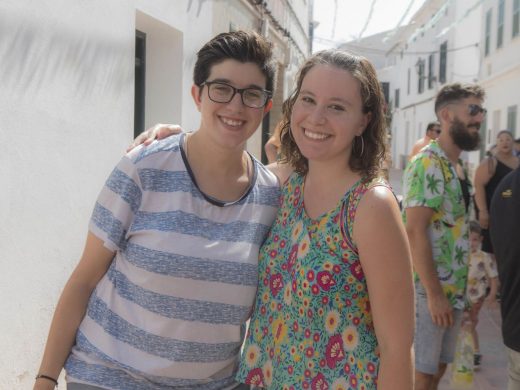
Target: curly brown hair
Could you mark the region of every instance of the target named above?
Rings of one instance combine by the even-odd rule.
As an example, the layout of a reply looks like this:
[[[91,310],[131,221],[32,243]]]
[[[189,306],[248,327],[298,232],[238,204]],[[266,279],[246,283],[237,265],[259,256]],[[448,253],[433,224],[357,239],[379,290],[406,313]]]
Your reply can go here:
[[[384,113],[385,101],[374,67],[367,59],[349,52],[337,49],[322,50],[310,57],[303,65],[299,71],[295,90],[283,104],[283,114],[281,136],[281,162],[290,164],[299,174],[306,174],[308,170],[308,160],[301,153],[291,133],[291,118],[292,110],[300,92],[303,81],[308,72],[315,66],[324,64],[348,71],[360,84],[363,114],[371,113],[371,119],[362,135],[364,146],[361,153],[360,141],[355,138],[352,152],[350,156],[349,165],[352,170],[360,173],[368,178],[374,178],[380,174],[381,165],[385,161],[386,153],[386,125]]]

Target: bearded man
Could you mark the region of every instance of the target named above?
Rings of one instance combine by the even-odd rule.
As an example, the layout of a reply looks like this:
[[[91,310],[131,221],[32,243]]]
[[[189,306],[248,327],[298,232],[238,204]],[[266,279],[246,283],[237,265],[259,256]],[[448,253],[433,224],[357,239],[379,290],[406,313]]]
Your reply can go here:
[[[460,157],[461,152],[476,150],[480,142],[479,129],[487,111],[482,107],[485,91],[477,84],[447,84],[439,91],[435,103],[435,112],[441,126],[440,136],[423,149],[413,158],[405,171],[403,185],[403,215],[411,248],[416,280],[415,382],[417,390],[427,390],[436,389],[448,363],[453,361],[454,349],[463,311],[469,258],[469,219],[471,184]]]

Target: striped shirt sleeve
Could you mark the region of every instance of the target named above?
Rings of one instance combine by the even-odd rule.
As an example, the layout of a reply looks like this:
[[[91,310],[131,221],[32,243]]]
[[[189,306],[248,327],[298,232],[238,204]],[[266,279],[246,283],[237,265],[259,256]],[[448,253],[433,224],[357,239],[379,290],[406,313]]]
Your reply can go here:
[[[132,160],[125,156],[114,169],[106,181],[96,201],[89,225],[89,230],[104,242],[104,246],[110,250],[115,251],[125,249],[126,243],[127,233],[141,204],[142,196],[142,190],[136,166]]]

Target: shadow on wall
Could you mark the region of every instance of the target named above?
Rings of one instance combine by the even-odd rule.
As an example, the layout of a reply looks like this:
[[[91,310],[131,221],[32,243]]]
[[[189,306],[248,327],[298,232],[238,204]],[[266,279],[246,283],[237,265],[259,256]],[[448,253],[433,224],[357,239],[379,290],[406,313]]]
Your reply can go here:
[[[45,92],[46,88],[58,82],[71,90],[70,95],[83,99],[93,95],[108,93],[118,96],[125,91],[125,86],[133,82],[134,63],[129,61],[129,53],[134,51],[133,42],[102,35],[92,25],[92,30],[77,31],[63,26],[46,26],[37,19],[15,20],[0,15],[0,84],[19,98]]]

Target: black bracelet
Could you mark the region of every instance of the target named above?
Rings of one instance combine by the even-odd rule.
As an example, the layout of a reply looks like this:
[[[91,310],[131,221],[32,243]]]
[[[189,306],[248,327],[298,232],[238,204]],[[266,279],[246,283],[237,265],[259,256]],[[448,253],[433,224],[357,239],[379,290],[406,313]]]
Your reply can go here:
[[[51,377],[44,374],[39,374],[35,377],[35,381],[36,380],[40,378],[46,379],[50,381],[54,382],[56,388],[57,386],[58,388],[58,381],[54,378]]]

